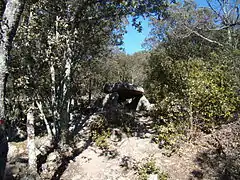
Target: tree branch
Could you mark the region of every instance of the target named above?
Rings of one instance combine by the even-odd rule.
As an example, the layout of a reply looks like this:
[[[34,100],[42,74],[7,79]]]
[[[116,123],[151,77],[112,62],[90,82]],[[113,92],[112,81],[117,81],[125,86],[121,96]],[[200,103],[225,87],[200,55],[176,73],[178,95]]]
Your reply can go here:
[[[212,40],[202,35],[196,31],[192,30],[192,29],[185,25],[184,26],[192,33],[193,33],[198,36],[211,43],[217,44],[218,45],[222,47],[223,47],[223,44],[220,43],[214,40]]]

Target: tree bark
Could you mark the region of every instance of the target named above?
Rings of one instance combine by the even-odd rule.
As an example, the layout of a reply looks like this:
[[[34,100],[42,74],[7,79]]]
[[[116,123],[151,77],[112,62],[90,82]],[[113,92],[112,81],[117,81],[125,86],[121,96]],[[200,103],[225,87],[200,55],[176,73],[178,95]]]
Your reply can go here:
[[[70,116],[70,111],[71,97],[70,90],[71,72],[71,63],[72,65],[71,58],[71,52],[70,43],[68,39],[66,42],[68,47],[65,53],[65,57],[64,55],[65,61],[65,75],[63,80],[62,105],[60,116],[61,132],[61,145],[64,145],[68,143],[68,137],[69,133],[68,132]]]
[[[91,103],[92,95],[92,77],[90,74],[89,81],[88,94],[88,105],[92,104]]]
[[[51,83],[51,102],[52,108],[53,126],[54,126],[53,129],[55,129],[54,134],[55,138],[58,138],[59,136],[59,123],[58,125],[59,117],[59,112],[57,108],[58,104],[57,99],[56,79],[55,62],[52,58],[51,60],[51,56],[49,53],[48,58],[50,63],[50,67]],[[55,39],[56,43],[59,43],[59,23],[60,19],[57,15],[56,17],[55,28]]]
[[[57,105],[56,94],[56,90],[55,85],[56,87],[55,72],[54,63],[50,61],[51,65],[50,67],[51,83],[51,102],[52,110],[51,108],[52,112],[53,121],[53,125],[54,127],[52,128],[56,130],[53,133],[54,136],[57,137],[59,135],[57,125],[57,121],[59,118],[57,110]]]
[[[35,137],[34,120],[34,104],[32,104],[29,108],[27,114],[27,138],[28,156],[28,175],[31,177],[36,177],[38,173],[37,172],[37,159],[36,154]]]
[[[53,133],[51,128],[43,111],[42,104],[41,102],[36,101],[37,106],[40,112],[40,116],[41,118],[44,122],[45,123],[48,135],[48,138],[51,140],[53,140]]]
[[[2,20],[0,23],[0,77],[0,120],[3,121],[5,120],[5,97],[6,85],[8,74],[8,69],[7,64],[9,61],[10,57],[10,53],[12,46],[12,42],[17,30],[17,29],[24,6],[25,2],[24,0],[7,0],[4,8],[2,16]],[[0,141],[6,141],[6,139],[5,130],[4,126],[1,122],[0,127]],[[1,164],[0,169],[0,179],[3,179],[6,163],[5,161]],[[2,156],[6,156],[7,157],[8,148],[7,141],[6,144],[6,149],[7,151],[2,154]],[[1,146],[3,145],[2,143]]]
[[[10,51],[12,47],[12,42],[16,32],[20,18],[24,5],[24,1],[18,0],[8,0],[4,11],[2,20],[1,25],[1,29],[0,56],[0,119],[3,120],[5,119],[5,91],[7,78],[8,74],[7,63],[9,62],[10,56]]]

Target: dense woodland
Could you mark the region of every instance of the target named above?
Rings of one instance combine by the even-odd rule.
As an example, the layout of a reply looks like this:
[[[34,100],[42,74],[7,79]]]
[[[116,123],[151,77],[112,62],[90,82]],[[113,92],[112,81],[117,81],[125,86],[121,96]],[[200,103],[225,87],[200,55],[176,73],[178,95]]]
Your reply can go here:
[[[77,114],[85,115],[93,111],[93,107],[98,98],[103,96],[102,88],[105,83],[124,82],[132,83],[143,87],[150,102],[155,104],[155,109],[149,113],[154,120],[156,132],[154,141],[166,147],[173,147],[180,140],[187,141],[193,139],[196,132],[210,133],[221,125],[238,121],[240,94],[240,5],[238,0],[207,0],[208,7],[198,7],[194,0],[177,1],[159,0],[115,0],[111,1],[91,0],[7,0],[1,2],[0,88],[0,113],[1,119],[5,120],[5,127],[1,127],[1,134],[6,131],[8,135],[9,141],[20,141],[28,139],[29,161],[29,171],[38,174],[37,158],[34,152],[34,136],[47,136],[54,143],[54,148],[66,151],[68,147],[74,143],[73,131],[69,129]],[[139,17],[148,18],[151,25],[151,32],[143,44],[146,50],[132,55],[127,54],[120,48],[123,42],[123,36],[126,32],[126,26],[131,23],[140,33],[142,28]],[[128,18],[132,16],[132,22]]]

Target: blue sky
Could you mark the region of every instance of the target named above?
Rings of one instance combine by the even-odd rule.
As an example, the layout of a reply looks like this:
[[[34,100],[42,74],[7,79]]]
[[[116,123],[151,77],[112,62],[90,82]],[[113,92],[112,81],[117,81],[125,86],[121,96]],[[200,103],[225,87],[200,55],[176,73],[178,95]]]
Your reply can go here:
[[[143,29],[141,33],[138,33],[136,29],[133,26],[132,28],[131,22],[127,27],[127,32],[124,36],[124,45],[122,46],[127,54],[132,54],[139,51],[144,50],[141,45],[144,41],[144,40],[148,35],[150,31],[150,27],[148,25],[148,21],[146,20],[141,19],[142,21],[142,25]],[[206,0],[196,0],[197,4],[200,6],[207,6]]]

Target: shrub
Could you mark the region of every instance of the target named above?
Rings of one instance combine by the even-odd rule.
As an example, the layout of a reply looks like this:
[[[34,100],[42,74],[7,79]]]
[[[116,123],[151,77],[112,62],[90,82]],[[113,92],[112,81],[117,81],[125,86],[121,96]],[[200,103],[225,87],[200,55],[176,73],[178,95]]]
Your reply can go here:
[[[238,108],[239,98],[236,93],[236,87],[232,75],[232,73],[228,70],[232,68],[225,63],[221,64],[215,61],[207,62],[202,59],[192,59],[175,61],[169,57],[165,57],[163,52],[159,52],[150,57],[150,71],[148,74],[148,81],[146,84],[151,97],[155,99],[156,105],[156,110],[153,115],[156,120],[155,128],[158,133],[158,142],[164,142],[169,145],[174,144],[182,133],[186,135],[189,130],[198,129],[209,132],[213,128],[224,123],[228,123],[232,118]]]
[[[104,116],[100,115],[90,124],[91,135],[92,139],[100,149],[108,149],[109,145],[108,146],[107,138],[110,137],[110,128],[109,130],[107,121]]]
[[[166,180],[168,179],[168,175],[165,173],[161,172],[161,170],[157,167],[155,162],[154,159],[150,158],[152,159],[148,159],[148,161],[139,166],[138,169],[139,180],[147,180],[149,176],[149,175],[153,174],[157,174],[158,176],[158,180]]]

